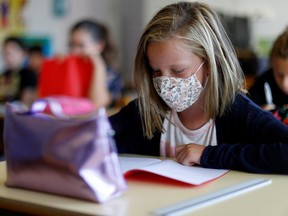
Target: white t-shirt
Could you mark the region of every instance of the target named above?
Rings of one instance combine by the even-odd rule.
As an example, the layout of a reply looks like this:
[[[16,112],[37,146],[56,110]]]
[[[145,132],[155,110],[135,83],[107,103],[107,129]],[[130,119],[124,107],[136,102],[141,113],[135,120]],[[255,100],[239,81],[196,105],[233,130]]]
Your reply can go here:
[[[176,112],[172,111],[167,114],[167,115],[163,123],[164,131],[161,135],[160,146],[160,156],[166,156],[175,157],[175,150],[176,146],[184,144],[188,144],[192,143],[207,146],[213,146],[217,145],[216,129],[214,120],[211,119],[205,124],[200,128],[196,130],[190,130],[186,128],[181,122]]]

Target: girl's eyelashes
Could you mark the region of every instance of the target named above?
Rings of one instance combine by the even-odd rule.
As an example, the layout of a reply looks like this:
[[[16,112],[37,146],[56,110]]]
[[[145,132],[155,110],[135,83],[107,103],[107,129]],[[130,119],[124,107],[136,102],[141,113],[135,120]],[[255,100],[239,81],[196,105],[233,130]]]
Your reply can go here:
[[[172,69],[173,73],[178,74],[182,73],[186,70],[185,69],[181,69],[179,70],[178,68],[177,70],[173,70]]]
[[[181,76],[185,74],[186,70],[186,68],[176,68],[174,69],[172,68],[168,70],[166,76],[169,74],[171,75],[169,76]],[[161,71],[162,70],[156,69],[158,68],[152,69],[154,68],[150,67],[150,73],[154,76],[156,76],[163,75]]]
[[[150,68],[152,75],[159,74],[161,71],[157,69]]]
[[[162,71],[158,70],[152,70],[154,74],[155,73],[160,73]]]

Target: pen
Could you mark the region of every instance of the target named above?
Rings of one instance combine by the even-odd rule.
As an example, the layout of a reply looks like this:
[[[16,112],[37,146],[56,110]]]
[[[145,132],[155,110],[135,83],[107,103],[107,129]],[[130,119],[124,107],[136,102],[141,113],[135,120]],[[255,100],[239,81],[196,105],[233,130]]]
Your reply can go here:
[[[167,216],[178,215],[193,211],[194,210],[212,203],[218,202],[231,197],[260,187],[263,186],[270,184],[273,181],[270,179],[252,179],[236,185],[226,188],[217,191],[197,198],[195,198],[181,202],[175,204],[167,207],[157,209],[153,211],[153,215],[162,216]]]
[[[265,82],[264,85],[264,90],[266,101],[268,105],[273,105],[273,101],[271,89],[269,84],[267,83],[269,82]]]

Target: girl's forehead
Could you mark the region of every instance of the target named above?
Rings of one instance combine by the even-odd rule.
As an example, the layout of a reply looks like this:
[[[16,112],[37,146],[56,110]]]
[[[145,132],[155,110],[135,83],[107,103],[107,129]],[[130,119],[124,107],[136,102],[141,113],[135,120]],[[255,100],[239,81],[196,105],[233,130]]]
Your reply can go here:
[[[148,60],[149,64],[154,70],[159,69],[176,68],[180,68],[193,67],[193,65],[197,65],[201,63],[201,59],[189,49],[177,46],[174,45],[176,44],[166,43],[154,43],[156,44],[151,44],[149,48],[148,49]]]

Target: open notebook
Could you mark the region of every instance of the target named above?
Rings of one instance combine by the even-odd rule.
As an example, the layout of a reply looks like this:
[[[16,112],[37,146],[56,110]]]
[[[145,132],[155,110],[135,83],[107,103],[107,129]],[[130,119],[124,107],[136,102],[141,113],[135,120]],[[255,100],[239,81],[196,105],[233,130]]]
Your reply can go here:
[[[120,156],[119,159],[122,172],[125,176],[129,176],[136,172],[147,172],[155,174],[175,180],[185,183],[193,185],[199,185],[204,183],[215,179],[220,177],[230,170],[216,169],[211,169],[194,166],[185,166],[175,161],[168,159],[163,160],[159,159],[152,158],[138,157],[126,157]]]

